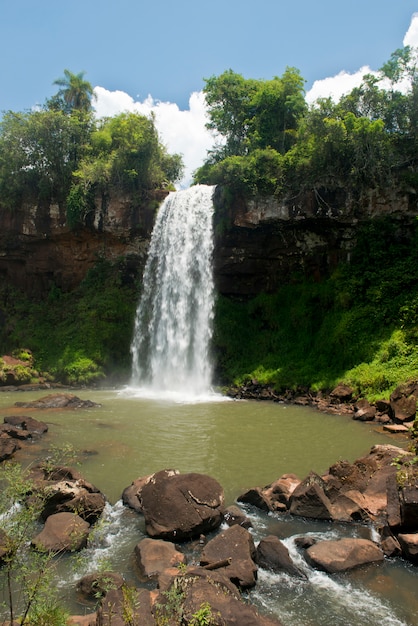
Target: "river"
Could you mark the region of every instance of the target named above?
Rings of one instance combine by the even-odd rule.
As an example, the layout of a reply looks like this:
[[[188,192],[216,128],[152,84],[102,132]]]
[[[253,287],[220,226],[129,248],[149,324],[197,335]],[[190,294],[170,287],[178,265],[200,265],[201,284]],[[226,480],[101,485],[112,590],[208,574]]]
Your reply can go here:
[[[225,490],[226,504],[232,504],[240,493],[254,486],[264,486],[284,473],[293,472],[302,478],[311,470],[322,473],[339,458],[351,461],[367,453],[375,443],[389,443],[403,445],[405,441],[383,433],[375,425],[356,422],[346,417],[322,414],[313,409],[269,402],[230,401],[215,395],[198,402],[176,402],[171,399],[146,399],[128,389],[117,390],[79,390],[79,397],[99,403],[100,407],[75,411],[39,411],[18,409],[13,406],[16,401],[37,399],[46,392],[4,392],[0,394],[0,421],[7,414],[28,414],[49,424],[49,432],[18,457],[25,464],[47,454],[52,445],[71,444],[77,452],[80,472],[107,496],[106,523],[97,535],[80,568],[74,569],[70,557],[61,561],[57,582],[72,611],[79,613],[94,608],[80,604],[73,591],[75,580],[104,560],[138,585],[132,560],[133,546],[145,536],[142,517],[123,507],[120,500],[123,489],[138,477],[166,468],[209,474],[218,480]],[[342,533],[370,537],[374,531],[364,526],[348,526],[291,519],[287,516],[267,514],[248,508],[247,512],[253,520],[255,542],[268,534],[275,534],[285,541],[294,557],[307,573],[306,582],[260,570],[258,588],[250,593],[250,599],[268,612],[280,618],[285,626],[367,626],[413,626],[418,624],[417,569],[398,559],[386,559],[384,564],[360,569],[346,574],[332,576],[312,570],[302,560],[294,545],[295,536],[309,533],[319,537],[336,537]]]

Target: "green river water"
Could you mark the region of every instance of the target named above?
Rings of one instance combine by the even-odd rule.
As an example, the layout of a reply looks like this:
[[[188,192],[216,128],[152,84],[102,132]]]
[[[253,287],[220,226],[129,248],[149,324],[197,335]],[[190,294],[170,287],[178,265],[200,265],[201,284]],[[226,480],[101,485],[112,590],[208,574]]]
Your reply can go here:
[[[14,402],[32,400],[47,394],[43,392],[4,392],[0,394],[0,421],[7,414],[29,414],[48,423],[49,432],[18,457],[24,464],[46,454],[51,445],[72,444],[78,452],[81,473],[107,496],[109,504],[106,514],[108,522],[101,535],[89,549],[84,570],[89,571],[104,557],[114,569],[135,580],[132,558],[133,547],[144,535],[143,518],[120,505],[122,490],[138,477],[166,468],[173,468],[181,471],[206,473],[217,479],[225,490],[226,504],[232,504],[240,493],[253,486],[264,486],[284,473],[293,472],[302,478],[311,470],[321,473],[339,459],[353,460],[367,453],[375,443],[406,444],[404,440],[385,434],[375,425],[358,423],[346,417],[322,414],[313,409],[268,402],[230,401],[217,397],[194,403],[176,402],[171,399],[146,399],[128,389],[117,390],[81,390],[76,392],[79,397],[100,403],[100,407],[75,411],[39,411],[14,408]],[[284,540],[294,558],[307,572],[307,582],[296,581],[285,575],[270,574],[261,570],[256,590],[251,592],[250,599],[267,612],[280,618],[285,626],[363,626],[413,626],[418,624],[418,569],[398,559],[386,560],[384,564],[333,577],[307,568],[294,546],[295,536],[310,533],[320,537],[334,537],[344,534],[371,536],[372,530],[359,526],[346,526],[309,522],[247,509],[253,520],[255,542],[268,534],[275,534]],[[79,613],[94,607],[79,604],[73,593],[74,582],[81,576],[70,565],[70,557],[60,567],[58,584],[72,611]]]

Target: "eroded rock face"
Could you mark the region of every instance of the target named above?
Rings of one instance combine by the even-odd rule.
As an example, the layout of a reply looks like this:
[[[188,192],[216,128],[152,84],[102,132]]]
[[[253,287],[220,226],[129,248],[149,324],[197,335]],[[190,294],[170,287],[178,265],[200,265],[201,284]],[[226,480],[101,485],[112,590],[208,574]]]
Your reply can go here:
[[[331,573],[342,572],[362,565],[379,562],[383,562],[384,556],[382,550],[372,542],[366,539],[348,538],[335,541],[321,541],[316,543],[306,550],[306,557],[309,563],[316,568]]]
[[[219,527],[223,518],[224,494],[223,489],[216,480],[208,476],[195,473],[181,474],[175,470],[163,470],[151,476],[143,486],[140,493],[141,508],[145,518],[146,530],[151,537],[179,541],[183,541],[209,532]]]

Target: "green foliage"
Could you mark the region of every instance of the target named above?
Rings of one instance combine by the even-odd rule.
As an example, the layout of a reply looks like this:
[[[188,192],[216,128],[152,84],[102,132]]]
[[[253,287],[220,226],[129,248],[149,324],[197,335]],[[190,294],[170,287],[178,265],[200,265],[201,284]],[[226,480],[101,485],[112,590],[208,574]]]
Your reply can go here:
[[[123,260],[112,263],[99,259],[79,287],[71,293],[62,293],[56,289],[51,290],[50,297],[44,301],[31,301],[21,294],[4,289],[0,294],[1,308],[7,312],[9,322],[0,335],[0,341],[5,350],[13,350],[16,345],[27,345],[36,357],[36,369],[48,371],[61,381],[73,384],[89,384],[100,381],[106,372],[127,376],[130,370],[130,346],[138,289]]]
[[[204,602],[200,607],[193,615],[189,622],[189,626],[211,626],[216,623],[214,618],[210,604],[208,602]]]
[[[319,389],[327,389],[342,379],[371,400],[387,395],[400,383],[417,378],[418,348],[418,286],[416,280],[418,253],[417,237],[413,240],[403,239],[389,218],[364,227],[350,265],[340,267],[332,276],[318,284],[295,279],[292,284],[285,285],[275,294],[261,294],[247,302],[218,297],[216,308],[214,340],[219,382],[240,384],[253,379],[265,384],[271,384],[278,390],[303,386]]]
[[[0,482],[2,489],[0,499],[1,529],[5,534],[2,541],[6,550],[3,560],[2,575],[5,581],[6,591],[3,608],[11,623],[17,618],[20,625],[43,626],[64,626],[69,616],[59,607],[52,583],[54,573],[54,559],[52,555],[28,550],[28,544],[35,533],[37,520],[43,505],[44,495],[38,490],[34,490],[27,474],[17,463],[3,463],[0,467]]]
[[[204,90],[208,106],[209,120],[208,127],[216,132],[221,140],[195,175],[196,182],[233,185],[238,192],[238,179],[242,176],[244,192],[270,194],[272,185],[263,185],[263,173],[252,156],[258,150],[270,149],[285,158],[278,161],[276,171],[270,169],[268,178],[282,181],[275,191],[284,195],[299,193],[304,190],[343,190],[358,198],[369,190],[403,183],[405,189],[417,188],[418,107],[418,75],[415,54],[408,46],[395,52],[377,75],[364,75],[362,84],[335,104],[330,98],[319,100],[308,108],[304,99],[304,82],[297,69],[288,67],[282,77],[264,81],[246,79],[230,70],[207,80]],[[407,93],[398,89],[403,79],[409,79],[410,88]]]

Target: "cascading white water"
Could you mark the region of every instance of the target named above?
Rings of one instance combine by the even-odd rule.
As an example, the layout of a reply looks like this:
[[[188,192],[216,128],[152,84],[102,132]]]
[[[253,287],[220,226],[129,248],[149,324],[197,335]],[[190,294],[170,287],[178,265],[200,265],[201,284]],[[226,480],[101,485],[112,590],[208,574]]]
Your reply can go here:
[[[156,390],[182,392],[192,395],[197,395],[210,391],[212,369],[209,356],[209,346],[212,333],[214,294],[212,267],[213,241],[213,186],[197,185],[186,190],[170,193],[159,209],[151,239],[147,262],[144,272],[142,291],[136,314],[133,342],[131,346],[132,360],[132,385]]]

